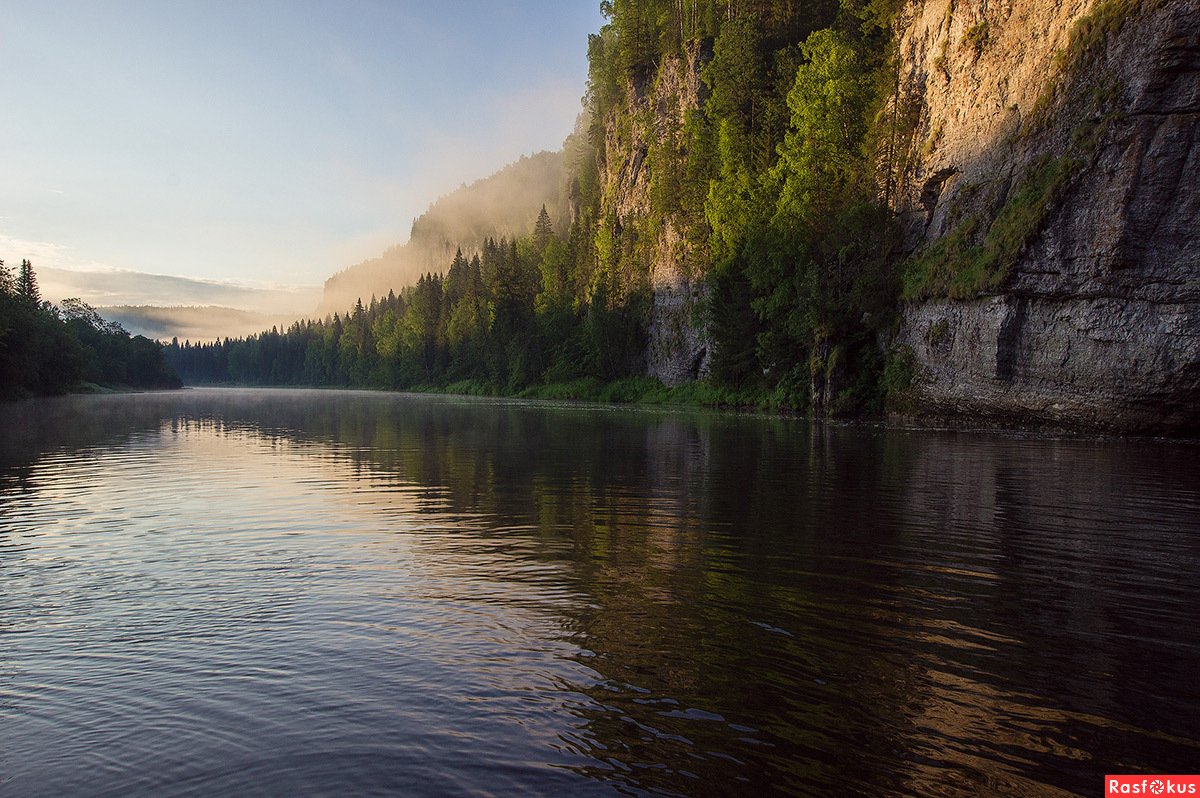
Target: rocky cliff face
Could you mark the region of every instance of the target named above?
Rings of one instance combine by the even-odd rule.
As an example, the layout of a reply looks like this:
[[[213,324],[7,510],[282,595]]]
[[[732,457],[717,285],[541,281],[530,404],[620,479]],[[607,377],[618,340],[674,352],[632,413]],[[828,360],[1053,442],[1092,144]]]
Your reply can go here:
[[[652,161],[648,153],[652,143],[678,154],[683,145],[685,114],[700,107],[705,91],[700,75],[704,55],[698,45],[691,46],[683,57],[665,58],[654,80],[628,87],[629,107],[607,122],[604,160],[599,164],[603,201],[602,213],[615,216],[616,226],[649,259],[652,300],[645,373],[671,386],[705,377],[708,368],[709,346],[697,317],[703,298],[703,288],[698,279],[703,269],[685,238],[678,220],[668,214],[655,229],[641,229],[645,220],[651,217]],[[635,241],[641,235],[649,240]]]
[[[902,207],[910,247],[918,257],[957,246],[984,258],[996,279],[979,290],[928,290],[905,303],[898,341],[916,368],[912,406],[925,415],[1131,430],[1194,430],[1200,427],[1200,2],[1191,0],[1008,0],[986,3],[929,0],[911,7],[901,40],[901,93],[922,109]]]

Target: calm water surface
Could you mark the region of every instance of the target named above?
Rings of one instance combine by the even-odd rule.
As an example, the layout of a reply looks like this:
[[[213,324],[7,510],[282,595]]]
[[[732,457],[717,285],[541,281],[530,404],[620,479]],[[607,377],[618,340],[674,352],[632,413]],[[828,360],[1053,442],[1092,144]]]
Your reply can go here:
[[[340,392],[197,390],[167,394],[70,398],[0,407],[0,796],[421,795],[1101,795],[1104,772],[1200,772],[1200,446],[809,425],[800,421]]]

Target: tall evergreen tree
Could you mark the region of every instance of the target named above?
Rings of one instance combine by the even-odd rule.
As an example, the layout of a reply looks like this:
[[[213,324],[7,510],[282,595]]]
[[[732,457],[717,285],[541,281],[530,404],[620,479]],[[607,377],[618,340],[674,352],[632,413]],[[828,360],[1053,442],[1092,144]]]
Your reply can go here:
[[[17,281],[17,293],[28,302],[35,305],[40,302],[40,295],[35,274],[31,262],[25,258],[21,263]]]
[[[539,255],[543,253],[554,236],[553,226],[546,208],[545,204],[543,204],[535,222],[533,241],[535,248]]]

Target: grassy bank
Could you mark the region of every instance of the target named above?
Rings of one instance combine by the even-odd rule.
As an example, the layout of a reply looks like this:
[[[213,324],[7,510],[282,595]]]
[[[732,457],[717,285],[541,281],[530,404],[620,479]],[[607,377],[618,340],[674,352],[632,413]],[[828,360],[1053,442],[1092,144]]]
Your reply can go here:
[[[731,409],[754,411],[790,412],[798,410],[770,395],[747,391],[736,391],[702,382],[695,382],[669,388],[656,379],[645,377],[627,377],[609,382],[588,378],[530,386],[514,391],[501,390],[494,385],[479,380],[464,380],[445,385],[425,384],[401,388],[392,388],[376,385],[323,386],[292,384],[254,384],[223,382],[200,382],[188,384],[184,387],[230,387],[331,390],[373,390],[395,392],[559,401],[574,401],[631,405]],[[97,386],[95,392],[109,392]]]
[[[514,392],[499,391],[492,385],[476,380],[464,380],[443,386],[425,385],[412,388],[414,392],[456,395],[521,398],[525,399],[583,401],[602,403],[759,410],[790,410],[768,395],[728,389],[701,382],[688,383],[670,388],[656,379],[645,377],[627,377],[607,382],[592,378],[581,378],[570,381],[533,385]]]

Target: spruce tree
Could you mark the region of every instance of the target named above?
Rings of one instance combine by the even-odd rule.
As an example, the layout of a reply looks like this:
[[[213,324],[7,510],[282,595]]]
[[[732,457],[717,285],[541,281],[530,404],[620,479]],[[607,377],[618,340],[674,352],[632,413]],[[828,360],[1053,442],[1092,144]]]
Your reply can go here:
[[[540,254],[545,250],[550,241],[553,236],[553,226],[544,203],[536,219],[533,238],[536,251]]]
[[[35,305],[40,301],[40,297],[35,274],[30,261],[26,259],[21,262],[19,273],[17,280],[17,293],[31,304]]]

